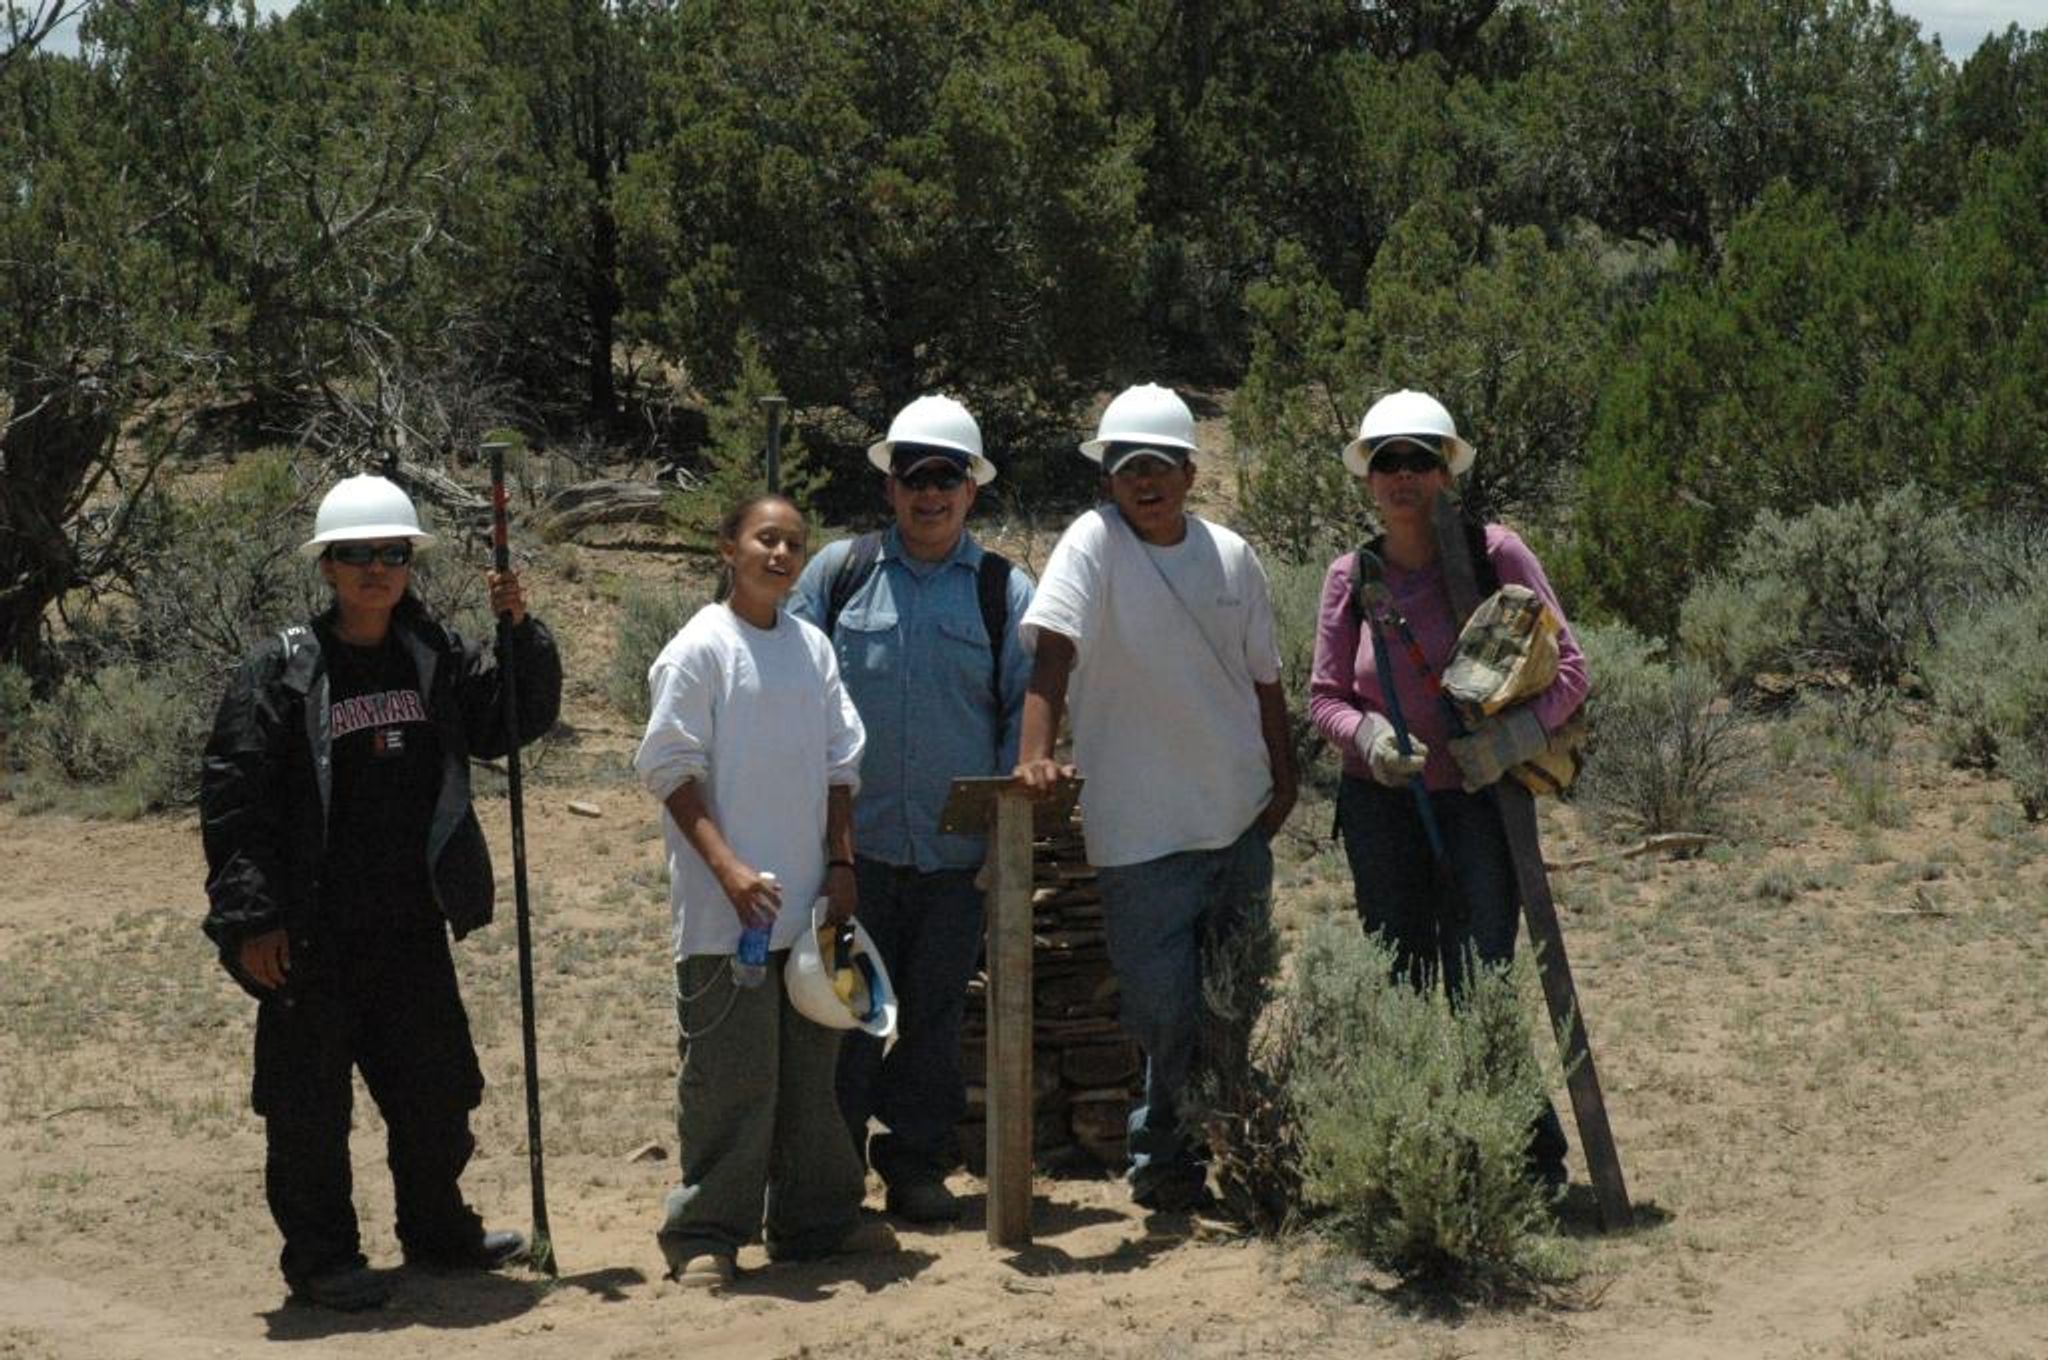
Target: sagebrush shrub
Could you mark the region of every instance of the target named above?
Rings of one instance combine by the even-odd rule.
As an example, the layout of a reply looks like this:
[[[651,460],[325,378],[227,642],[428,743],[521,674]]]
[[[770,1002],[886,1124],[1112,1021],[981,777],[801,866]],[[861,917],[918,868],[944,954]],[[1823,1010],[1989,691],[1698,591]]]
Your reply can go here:
[[[648,673],[659,652],[702,603],[679,586],[632,583],[622,592],[613,653],[604,676],[604,695],[614,709],[638,723],[645,723],[649,713]]]
[[[1959,512],[1910,484],[1872,498],[1816,508],[1790,518],[1767,509],[1757,516],[1725,570],[1694,589],[1681,608],[1679,632],[1683,646],[1725,680],[1743,679],[1761,669],[1841,669],[1856,683],[1894,684],[1914,654],[1932,634],[1941,610],[1963,590],[1973,571],[1968,527]]]
[[[1298,1117],[1288,1089],[1300,1043],[1288,1008],[1271,1005],[1281,957],[1280,937],[1268,909],[1225,936],[1208,935],[1203,941],[1201,1061],[1189,1094],[1189,1114],[1204,1127],[1223,1207],[1235,1218],[1262,1235],[1276,1235],[1291,1227],[1302,1206]]]
[[[1303,1193],[1338,1242],[1404,1277],[1491,1295],[1567,1275],[1570,1264],[1548,1229],[1547,1193],[1524,1175],[1529,1132],[1547,1097],[1544,1070],[1531,1046],[1530,1013],[1533,980],[1526,961],[1509,970],[1475,964],[1456,1008],[1438,991],[1418,992],[1396,978],[1391,953],[1348,921],[1322,920],[1312,925],[1295,960],[1285,1001],[1296,1048],[1288,1087],[1301,1127]]]
[[[1943,744],[1950,756],[1993,767],[2010,781],[2026,815],[2032,820],[2048,815],[2048,572],[2028,579],[2016,594],[1968,608],[1947,622],[1921,663],[1940,719]]]
[[[1327,798],[1335,796],[1340,767],[1333,761],[1318,760],[1324,745],[1309,716],[1306,700],[1312,671],[1321,592],[1332,551],[1301,560],[1283,558],[1266,561],[1281,667],[1280,684],[1290,699],[1289,709],[1296,763],[1304,782]]]
[[[25,789],[31,807],[76,801],[88,812],[128,818],[191,801],[197,794],[198,753],[207,731],[203,713],[172,681],[146,676],[132,665],[117,662],[92,673],[71,675],[27,718],[22,735]],[[81,797],[67,796],[67,786],[84,786]]]
[[[1657,659],[1653,645],[1624,625],[1591,627],[1578,631],[1592,685],[1588,701],[1592,732],[1576,795],[1600,823],[1624,834],[1712,830],[1724,823],[1734,797],[1757,777],[1764,755],[1735,710],[1721,699],[1718,685],[1706,668],[1690,662],[1671,665]]]

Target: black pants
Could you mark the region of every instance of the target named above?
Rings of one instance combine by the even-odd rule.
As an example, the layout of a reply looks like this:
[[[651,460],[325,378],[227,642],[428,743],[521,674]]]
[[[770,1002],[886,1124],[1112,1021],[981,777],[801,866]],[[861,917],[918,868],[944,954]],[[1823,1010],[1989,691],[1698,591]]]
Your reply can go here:
[[[862,857],[856,860],[860,918],[872,938],[899,1001],[897,1034],[886,1050],[883,1041],[856,1029],[845,1033],[837,1064],[836,1096],[857,1150],[892,1187],[943,1178],[959,1160],[957,1126],[967,1105],[961,1063],[961,1036],[966,990],[983,946],[984,898],[971,870],[920,871]],[[879,1117],[888,1130],[868,1140],[869,1116]]]
[[[408,1259],[459,1258],[481,1242],[482,1222],[462,1199],[458,1181],[474,1149],[467,1115],[479,1102],[483,1085],[444,930],[436,927],[335,938],[295,958],[291,995],[258,1006],[252,1105],[267,1123],[266,1193],[284,1242],[280,1267],[293,1285],[333,1269],[364,1264],[353,1203],[349,1137],[352,1119],[352,1070],[358,1068],[386,1123],[399,1240]]]

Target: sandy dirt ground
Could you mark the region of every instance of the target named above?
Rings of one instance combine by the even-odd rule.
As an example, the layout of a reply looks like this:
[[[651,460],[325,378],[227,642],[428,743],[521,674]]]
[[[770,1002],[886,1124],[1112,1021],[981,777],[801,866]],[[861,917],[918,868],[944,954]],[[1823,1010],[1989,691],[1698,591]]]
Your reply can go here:
[[[585,549],[573,598],[554,599],[572,675],[570,730],[536,755],[529,790],[549,1202],[562,1276],[439,1277],[398,1268],[378,1116],[360,1092],[354,1148],[366,1251],[398,1284],[392,1307],[352,1317],[285,1305],[261,1183],[262,1129],[246,1106],[252,1007],[217,969],[202,935],[202,859],[191,815],[112,825],[0,804],[0,1360],[182,1360],[251,1356],[746,1357],[1092,1356],[1197,1358],[1254,1355],[1720,1360],[1908,1360],[2048,1357],[2048,1015],[2048,833],[2019,819],[2004,786],[1940,767],[1922,743],[1902,742],[1891,772],[1896,814],[1857,815],[1824,763],[1781,749],[1727,837],[1696,859],[1612,858],[1553,877],[1639,1223],[1602,1236],[1580,1162],[1562,1221],[1583,1273],[1553,1296],[1509,1309],[1461,1309],[1413,1297],[1306,1236],[1270,1244],[1208,1219],[1143,1215],[1113,1180],[1039,1179],[1032,1247],[997,1251],[984,1240],[980,1182],[956,1175],[970,1217],[954,1231],[903,1230],[896,1255],[771,1268],[753,1247],[736,1288],[714,1297],[665,1283],[652,1231],[674,1174],[673,1064],[665,884],[653,807],[629,781],[634,730],[598,702],[595,680],[609,651],[601,595],[624,558]],[[529,1226],[527,1160],[510,887],[501,881],[501,920],[456,951],[489,1081],[467,1190],[494,1226]],[[1303,809],[1282,858],[1278,914],[1290,928],[1349,907],[1340,855],[1312,837],[1328,808]],[[1546,813],[1546,844],[1555,859],[1608,852],[1568,810]],[[479,809],[507,872],[504,799],[487,788]],[[630,1159],[653,1142],[664,1160]]]

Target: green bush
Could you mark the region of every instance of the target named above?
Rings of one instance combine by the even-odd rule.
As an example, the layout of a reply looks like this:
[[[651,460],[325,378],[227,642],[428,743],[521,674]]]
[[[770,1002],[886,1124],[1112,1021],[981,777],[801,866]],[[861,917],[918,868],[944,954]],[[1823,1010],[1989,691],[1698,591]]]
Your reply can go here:
[[[1420,993],[1395,980],[1391,954],[1349,922],[1323,920],[1312,926],[1294,963],[1287,998],[1297,1045],[1289,1091],[1300,1116],[1305,1199],[1325,1212],[1327,1229],[1340,1244],[1411,1280],[1495,1296],[1569,1275],[1571,1262],[1548,1227],[1547,1193],[1523,1175],[1529,1130],[1547,1098],[1544,1070],[1533,1052],[1528,1024],[1533,980],[1526,961],[1509,970],[1477,966],[1456,1009],[1438,992]]]
[[[1593,686],[1588,702],[1592,733],[1576,794],[1601,825],[1626,835],[1711,830],[1724,823],[1731,799],[1755,778],[1762,754],[1706,669],[1694,663],[1671,666],[1657,659],[1651,643],[1623,625],[1589,627],[1578,632]]]
[[[638,723],[644,723],[649,715],[648,673],[657,655],[701,604],[679,586],[628,584],[620,599],[620,614],[616,632],[616,645],[604,677],[604,695],[614,709]]]
[[[197,794],[197,754],[205,738],[205,721],[199,708],[170,680],[146,676],[131,665],[119,662],[92,673],[70,676],[30,716],[22,732],[25,803],[31,807],[67,806],[90,814],[126,818],[191,801]]]
[[[1268,909],[1226,936],[1206,934],[1203,940],[1201,1061],[1191,1087],[1190,1111],[1204,1127],[1223,1207],[1238,1221],[1267,1237],[1291,1229],[1303,1205],[1298,1117],[1289,1089],[1301,1045],[1292,1009],[1271,1005],[1281,960],[1281,939]]]
[[[1302,561],[1268,559],[1266,563],[1281,666],[1282,692],[1288,697],[1295,757],[1305,790],[1314,790],[1326,798],[1334,798],[1340,771],[1335,759],[1320,759],[1325,745],[1309,718],[1306,701],[1313,665],[1321,592],[1332,552]]]
[[[775,375],[768,368],[757,345],[745,337],[740,344],[735,384],[707,411],[710,439],[703,451],[702,474],[693,484],[669,497],[665,509],[671,525],[689,541],[705,545],[715,543],[717,525],[731,506],[767,489],[765,459],[766,433],[760,400],[779,391]],[[827,489],[832,477],[810,454],[796,424],[783,424],[778,462],[779,489],[799,507],[810,507]]]
[[[1726,570],[1690,592],[1680,611],[1679,636],[1686,649],[1724,682],[1744,680],[1760,670],[1840,670],[1857,684],[1895,684],[1914,654],[1930,638],[1941,611],[1963,591],[1973,571],[1966,523],[1958,512],[1910,484],[1866,500],[1816,508],[1794,517],[1763,510],[1743,538]]]
[[[2010,780],[2026,815],[2032,820],[2048,815],[2048,572],[2031,578],[2015,594],[1970,608],[1947,623],[1921,662],[1936,707],[1943,744],[1952,758],[1994,768]]]

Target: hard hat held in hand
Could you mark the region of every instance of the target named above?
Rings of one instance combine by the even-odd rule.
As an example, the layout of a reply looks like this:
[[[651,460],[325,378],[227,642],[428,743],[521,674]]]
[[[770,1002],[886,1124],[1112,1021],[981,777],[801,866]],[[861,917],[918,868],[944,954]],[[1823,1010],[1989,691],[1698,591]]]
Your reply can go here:
[[[1194,440],[1194,419],[1186,403],[1169,388],[1149,383],[1127,388],[1109,403],[1100,420],[1096,437],[1079,445],[1080,451],[1091,460],[1101,462],[1105,448],[1113,443],[1146,445],[1179,449],[1192,457],[1200,452]]]
[[[895,1030],[898,1004],[884,965],[864,927],[855,920],[836,925],[827,920],[828,899],[820,897],[814,905],[810,926],[794,943],[784,973],[786,990],[795,1009],[816,1024],[835,1029],[859,1029],[878,1038],[888,1038]]]
[[[300,555],[310,558],[319,557],[329,545],[336,542],[404,538],[411,540],[416,549],[429,547],[437,540],[421,529],[413,502],[395,483],[376,475],[360,475],[342,479],[326,494],[317,510],[314,535],[301,546]]]
[[[1358,436],[1345,446],[1342,455],[1346,468],[1360,478],[1368,474],[1371,452],[1384,441],[1396,436],[1413,436],[1417,442],[1437,451],[1444,459],[1452,476],[1463,475],[1472,465],[1475,448],[1459,435],[1449,411],[1435,398],[1419,391],[1403,390],[1388,395],[1375,402],[1362,419]]]
[[[872,465],[882,472],[892,472],[895,447],[898,443],[934,447],[965,455],[970,474],[977,485],[985,485],[995,479],[996,469],[984,453],[982,438],[976,421],[959,401],[942,395],[926,395],[909,402],[892,420],[886,438],[869,446],[867,455]]]

